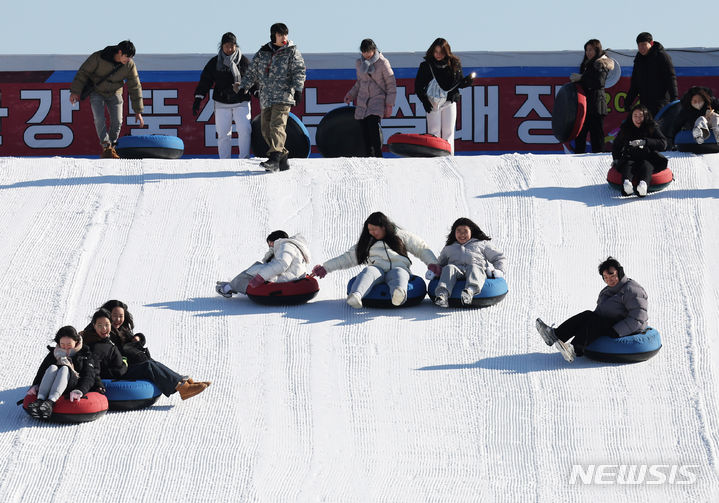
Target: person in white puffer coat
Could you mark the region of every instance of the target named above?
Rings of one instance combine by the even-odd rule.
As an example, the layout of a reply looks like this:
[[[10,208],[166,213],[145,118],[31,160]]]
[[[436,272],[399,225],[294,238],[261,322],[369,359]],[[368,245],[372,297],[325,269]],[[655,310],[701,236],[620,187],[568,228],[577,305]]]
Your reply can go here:
[[[442,269],[439,281],[435,290],[435,304],[441,307],[448,307],[448,300],[455,285],[458,280],[464,279],[466,283],[461,295],[462,304],[470,305],[475,294],[481,291],[486,278],[496,278],[504,276],[506,264],[505,255],[487,242],[491,239],[471,219],[462,217],[456,220],[453,224],[445,245],[440,254],[438,262]],[[430,269],[433,273],[437,274],[441,271]]]
[[[345,253],[314,267],[311,273],[323,279],[327,273],[360,265],[367,264],[366,268],[360,272],[352,285],[352,289],[347,298],[347,303],[354,308],[362,308],[362,299],[377,283],[386,282],[391,293],[391,301],[394,306],[402,305],[406,301],[411,261],[408,256],[408,252],[416,256],[426,264],[437,266],[437,259],[433,252],[421,238],[396,226],[387,216],[380,212],[374,212],[366,219],[358,243]]]
[[[306,276],[310,257],[308,244],[300,234],[289,237],[286,232],[279,230],[267,235],[267,242],[270,249],[266,254],[261,262],[256,262],[229,282],[218,281],[216,285],[216,292],[228,298],[237,293],[245,294],[248,286],[257,287],[267,282],[282,283],[296,280]]]

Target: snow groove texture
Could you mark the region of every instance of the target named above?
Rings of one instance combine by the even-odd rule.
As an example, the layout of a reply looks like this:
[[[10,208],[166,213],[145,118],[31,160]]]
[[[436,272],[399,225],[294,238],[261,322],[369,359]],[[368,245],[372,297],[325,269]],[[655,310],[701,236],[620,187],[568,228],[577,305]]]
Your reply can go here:
[[[716,501],[719,497],[718,445],[719,295],[719,158],[684,154],[670,156],[676,183],[644,199],[623,198],[604,181],[611,157],[604,155],[515,155],[416,159],[293,159],[290,171],[270,175],[260,171],[255,160],[154,160],[0,159],[0,250],[2,341],[6,356],[0,372],[0,501],[567,501]],[[337,271],[320,280],[320,294],[305,306],[261,307],[244,297],[225,299],[214,293],[215,280],[227,280],[266,253],[265,235],[278,228],[307,237],[314,265],[346,251],[358,240],[363,221],[372,211],[381,211],[440,251],[455,218],[472,217],[508,257],[509,295],[497,306],[480,310],[438,309],[427,300],[418,307],[395,310],[354,310],[345,304],[345,285],[360,269]],[[182,374],[214,382],[207,391],[183,403],[176,394],[143,411],[109,414],[95,422],[77,426],[45,425],[31,419],[14,403],[23,396],[57,328],[67,323],[83,329],[95,308],[112,297],[126,301],[156,358]],[[664,347],[655,358],[637,365],[600,364],[579,358],[572,366],[544,344],[533,327],[536,316],[557,324],[578,311],[592,308],[603,284],[595,266],[611,253],[648,292],[651,324],[661,332]],[[569,484],[573,465],[697,465],[694,484]],[[426,266],[413,257],[412,272],[423,276]]]

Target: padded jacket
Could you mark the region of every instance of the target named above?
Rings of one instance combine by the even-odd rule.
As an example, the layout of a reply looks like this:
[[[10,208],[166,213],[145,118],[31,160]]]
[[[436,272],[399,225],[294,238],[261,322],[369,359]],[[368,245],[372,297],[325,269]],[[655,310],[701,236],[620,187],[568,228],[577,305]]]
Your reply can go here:
[[[495,248],[487,241],[480,241],[474,237],[464,244],[456,242],[443,248],[439,256],[438,262],[442,267],[448,264],[461,265],[479,265],[484,271],[490,264],[492,269],[500,270],[505,274],[506,260],[505,255],[500,251]]]
[[[614,321],[613,329],[621,337],[646,330],[648,317],[648,298],[644,289],[635,281],[625,276],[613,287],[607,286],[600,292],[594,312],[600,316]]]

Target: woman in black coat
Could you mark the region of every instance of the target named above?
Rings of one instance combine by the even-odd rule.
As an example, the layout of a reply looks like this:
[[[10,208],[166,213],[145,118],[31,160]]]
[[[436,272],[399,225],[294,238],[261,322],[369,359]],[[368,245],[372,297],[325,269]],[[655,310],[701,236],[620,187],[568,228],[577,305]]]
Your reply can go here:
[[[614,69],[614,61],[606,55],[599,40],[591,39],[584,44],[585,55],[580,66],[580,73],[575,73],[570,76],[571,81],[580,84],[584,91],[587,101],[587,112],[584,124],[577,136],[575,142],[575,153],[582,153],[586,152],[586,138],[589,133],[593,153],[603,152],[605,138],[603,126],[604,120],[608,112],[604,88],[608,73]]]
[[[192,109],[194,117],[199,114],[201,103],[208,94],[210,89],[214,86],[213,97],[215,112],[215,122],[218,139],[218,151],[220,159],[227,159],[231,157],[232,137],[232,122],[235,122],[239,143],[239,158],[246,158],[250,156],[251,121],[250,93],[244,90],[236,93],[235,89],[249,66],[249,59],[243,55],[237,45],[235,35],[229,31],[222,36],[219,50],[217,55],[209,60],[202,71],[200,80],[195,90],[195,98]]]
[[[459,89],[470,86],[473,79],[473,74],[463,78],[461,62],[458,57],[454,55],[448,42],[442,38],[437,38],[428,49],[418,69],[415,81],[415,93],[422,103],[426,113],[427,125],[427,132],[448,141],[454,154],[454,138],[457,112],[456,104],[460,98]]]
[[[631,195],[634,191],[632,180],[635,176],[640,180],[636,189],[637,195],[641,197],[646,196],[651,180],[652,174],[663,170],[667,167],[668,159],[658,152],[666,149],[666,140],[646,107],[640,104],[632,108],[630,115],[622,124],[613,144],[613,151],[614,167],[621,173],[624,180],[622,190],[623,195]]]
[[[49,352],[38,369],[32,386],[28,391],[27,395],[37,395],[37,400],[28,405],[27,409],[31,416],[40,419],[47,419],[51,416],[55,402],[63,395],[69,396],[71,402],[78,400],[95,387],[97,370],[94,358],[89,349],[83,346],[82,338],[72,326],[65,326],[58,331],[54,339],[57,345],[54,347],[48,346]]]

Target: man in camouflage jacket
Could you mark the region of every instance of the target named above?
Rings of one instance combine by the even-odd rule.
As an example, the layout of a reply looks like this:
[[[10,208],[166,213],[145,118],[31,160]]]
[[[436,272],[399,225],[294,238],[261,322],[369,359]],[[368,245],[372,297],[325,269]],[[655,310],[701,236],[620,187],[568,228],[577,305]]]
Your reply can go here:
[[[114,46],[110,46],[89,56],[79,69],[70,87],[70,103],[78,103],[83,97],[87,87],[97,133],[103,148],[102,158],[119,158],[114,149],[123,122],[123,84],[127,81],[129,94],[136,118],[141,128],[145,125],[142,116],[143,108],[142,89],[137,70],[133,60],[135,48],[131,41],[125,40]],[[106,106],[110,117],[110,129],[106,126],[105,113]]]
[[[261,110],[261,128],[263,137],[268,145],[268,160],[260,164],[268,171],[286,170],[290,167],[287,160],[289,152],[285,147],[286,137],[286,125],[291,107],[300,104],[306,73],[305,63],[296,45],[288,39],[288,27],[282,23],[276,23],[271,26],[271,42],[263,45],[255,55],[246,73],[242,78],[239,88],[248,89],[254,84],[258,85]]]

